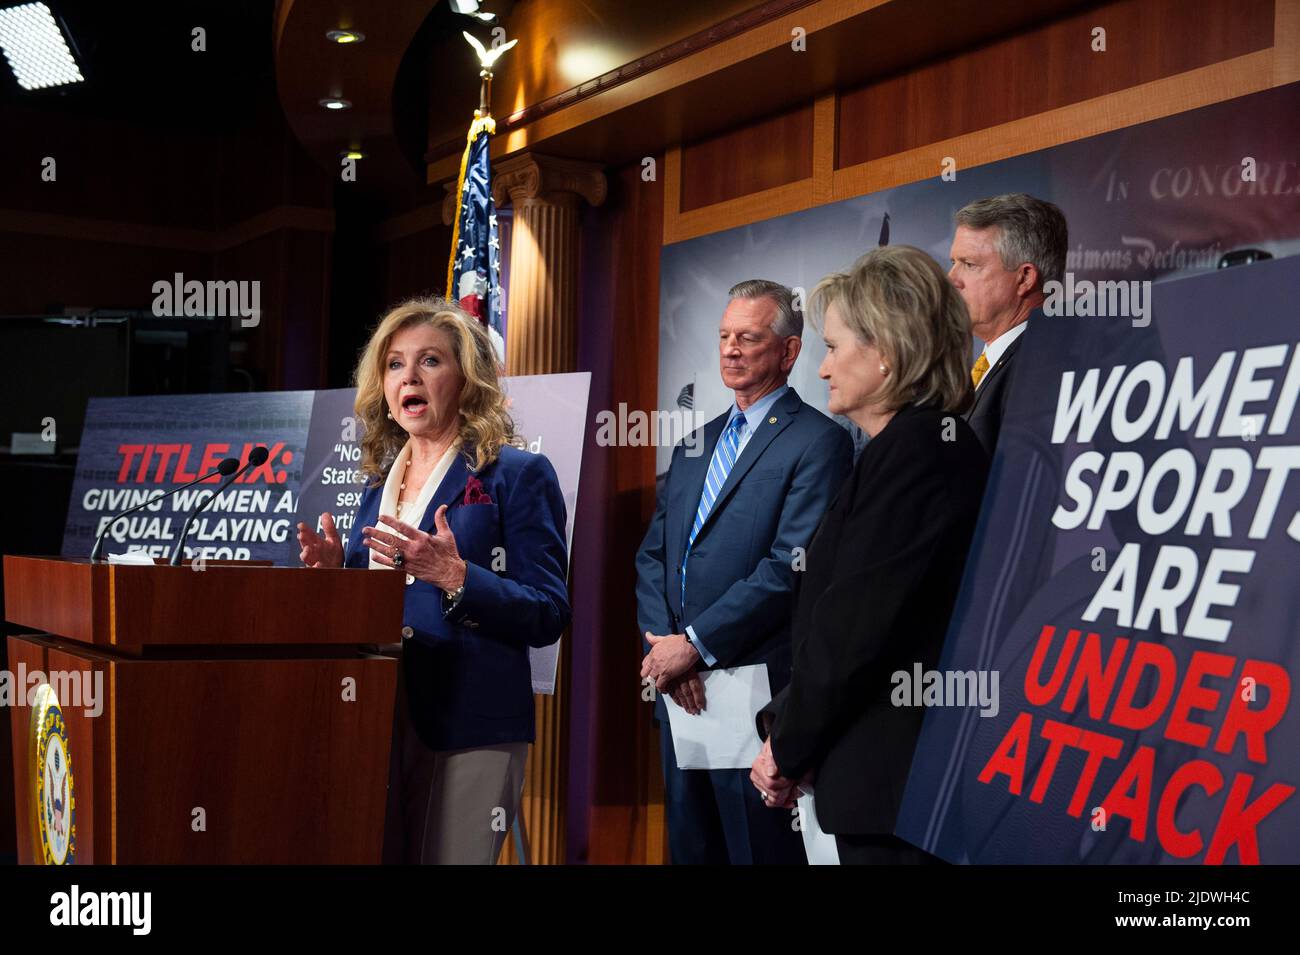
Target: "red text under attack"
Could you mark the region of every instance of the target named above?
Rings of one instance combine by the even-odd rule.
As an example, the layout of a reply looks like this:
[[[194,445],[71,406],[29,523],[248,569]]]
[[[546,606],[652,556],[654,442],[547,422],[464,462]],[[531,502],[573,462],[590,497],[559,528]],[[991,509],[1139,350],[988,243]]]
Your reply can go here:
[[[1110,830],[1117,819],[1127,820],[1127,837],[1145,843],[1153,834],[1168,856],[1221,865],[1234,845],[1241,864],[1260,863],[1258,829],[1265,819],[1294,794],[1295,786],[1275,781],[1252,799],[1257,776],[1239,771],[1229,781],[1211,758],[1191,758],[1157,780],[1156,748],[1142,743],[1126,755],[1123,739],[1029,712],[1019,714],[982,769],[978,779],[987,785],[1004,776],[1009,793],[1041,804],[1051,788],[1073,786],[1067,812],[1078,819],[1087,811],[1092,828]],[[1288,672],[1276,663],[1204,651],[1194,651],[1180,677],[1176,655],[1162,643],[1118,637],[1105,653],[1100,635],[1071,629],[1064,639],[1051,674],[1044,679],[1044,667],[1058,628],[1043,626],[1023,683],[1026,701],[1033,707],[1055,706],[1061,713],[1073,715],[1083,700],[1089,719],[1122,730],[1145,732],[1163,721],[1163,739],[1200,750],[1204,756],[1230,757],[1241,746],[1248,761],[1266,770],[1269,765],[1268,735],[1286,714],[1291,687]],[[1211,800],[1217,807],[1217,824],[1212,833],[1178,828],[1176,813],[1191,799]],[[1103,765],[1127,759],[1109,791],[1097,802],[1092,790]],[[1067,749],[1087,754],[1082,769],[1074,780],[1056,772]],[[1035,763],[1039,766],[1025,794],[1027,768]],[[1153,678],[1152,692],[1138,696],[1146,676]],[[1204,683],[1214,678],[1230,681],[1220,690]],[[1194,711],[1211,714],[1209,724],[1192,719]]]

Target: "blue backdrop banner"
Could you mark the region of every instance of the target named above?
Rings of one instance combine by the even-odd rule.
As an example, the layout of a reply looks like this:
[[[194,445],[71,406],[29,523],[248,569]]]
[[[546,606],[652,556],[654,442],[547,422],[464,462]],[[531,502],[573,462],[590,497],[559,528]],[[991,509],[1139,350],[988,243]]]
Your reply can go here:
[[[254,446],[265,445],[270,453],[267,461],[238,478],[195,523],[187,541],[186,558],[271,560],[282,565],[297,553],[294,530],[313,392],[297,391],[276,393],[98,398],[89,400],[61,553],[69,557],[88,557],[98,534],[111,517],[164,491],[173,490],[211,470],[225,457],[237,457],[243,465]],[[214,491],[222,479],[215,478],[156,502],[112,526],[104,550],[105,555],[137,550],[155,557],[168,557],[189,511]]]
[[[1290,257],[1155,285],[1149,324],[1141,328],[1129,318],[1043,317],[1025,338],[966,574],[939,671],[906,680],[914,689],[899,705],[929,704],[896,833],[949,861],[983,863],[1300,863],[1300,718],[1290,704],[1291,674],[1300,671],[1300,586],[1300,418],[1300,333],[1294,322],[1300,260]],[[960,705],[961,689],[998,687],[991,705]]]

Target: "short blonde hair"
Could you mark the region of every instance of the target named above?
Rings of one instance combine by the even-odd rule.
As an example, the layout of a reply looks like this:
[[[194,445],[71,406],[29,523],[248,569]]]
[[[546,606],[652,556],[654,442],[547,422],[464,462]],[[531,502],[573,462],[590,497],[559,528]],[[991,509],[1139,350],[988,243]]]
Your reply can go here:
[[[391,309],[378,323],[360,357],[354,373],[356,392],[354,410],[365,431],[362,441],[361,471],[372,478],[371,485],[379,484],[409,436],[395,420],[390,420],[384,392],[385,361],[393,336],[402,329],[427,324],[448,333],[464,383],[459,397],[461,446],[471,467],[479,470],[495,461],[502,446],[516,441],[515,427],[506,409],[506,399],[499,382],[499,363],[490,337],[482,323],[451,302],[436,298],[413,298]]]
[[[823,326],[825,309],[834,303],[846,325],[861,342],[878,348],[890,371],[878,399],[892,411],[910,403],[937,400],[944,410],[962,414],[973,401],[973,387],[968,366],[972,343],[969,314],[963,300],[933,258],[916,247],[901,245],[876,248],[861,256],[847,273],[834,273],[821,280],[810,297],[810,309],[819,328]]]

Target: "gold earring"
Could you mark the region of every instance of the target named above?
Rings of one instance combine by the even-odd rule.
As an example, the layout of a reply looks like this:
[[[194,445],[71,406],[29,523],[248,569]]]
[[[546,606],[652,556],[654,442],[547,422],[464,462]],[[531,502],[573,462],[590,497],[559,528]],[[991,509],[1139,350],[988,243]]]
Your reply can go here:
[[[393,416],[390,411],[386,413],[387,415],[388,420],[394,420]]]

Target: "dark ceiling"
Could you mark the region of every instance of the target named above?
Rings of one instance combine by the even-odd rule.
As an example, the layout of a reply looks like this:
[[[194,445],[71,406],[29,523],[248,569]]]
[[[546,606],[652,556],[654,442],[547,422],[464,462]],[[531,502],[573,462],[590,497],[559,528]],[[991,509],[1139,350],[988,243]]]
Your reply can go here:
[[[53,114],[92,115],[149,127],[207,129],[232,123],[275,97],[272,31],[274,0],[45,0],[70,33],[86,83],[38,91],[21,90],[9,69],[0,67],[0,102]],[[206,30],[206,53],[192,50],[192,31],[196,26]],[[0,0],[0,7],[17,5],[13,0]]]
[[[23,147],[49,138],[53,130],[74,138],[81,120],[88,127],[79,140],[89,149],[111,146],[118,137],[132,149],[166,140],[169,133],[193,150],[222,139],[265,142],[264,133],[280,128],[306,146],[299,131],[286,122],[275,57],[277,0],[44,0],[63,24],[86,82],[47,90],[24,91],[0,59],[0,121]],[[436,0],[367,0],[374,41],[381,40],[383,17],[400,8],[420,26],[398,52],[381,114],[389,127],[386,144],[366,138],[366,173],[349,193],[377,202],[382,209],[401,210],[426,200],[425,163],[429,109],[431,50],[455,37],[454,52],[464,60],[465,87],[456,98],[465,102],[466,123],[478,98],[472,53],[458,32],[475,24]],[[337,50],[324,40],[324,26],[303,43],[307,69],[313,74],[312,97],[328,95],[328,60]],[[351,138],[341,134],[329,149],[306,152],[331,179],[337,175],[337,153]],[[313,122],[347,122],[320,109],[313,97],[310,107]],[[30,159],[26,156],[0,155],[0,174]],[[206,30],[204,52],[192,49],[194,28]],[[191,174],[202,177],[202,160],[197,158]],[[24,0],[0,0],[1,9]],[[8,195],[8,206],[24,205]]]

